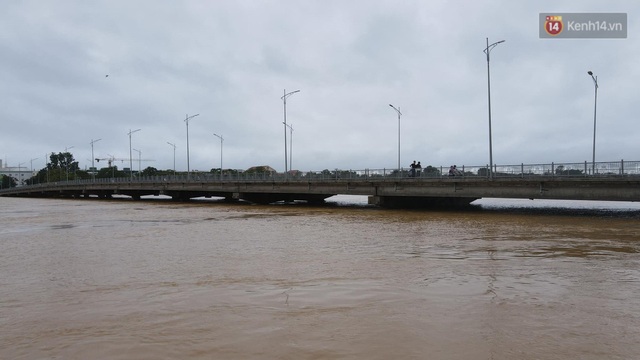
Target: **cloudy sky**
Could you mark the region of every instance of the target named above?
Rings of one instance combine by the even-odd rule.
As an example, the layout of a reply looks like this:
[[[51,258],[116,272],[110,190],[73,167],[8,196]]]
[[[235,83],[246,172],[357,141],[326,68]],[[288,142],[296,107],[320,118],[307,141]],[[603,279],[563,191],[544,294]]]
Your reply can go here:
[[[398,161],[398,117],[389,104],[401,108],[401,166],[418,159],[424,166],[481,165],[489,163],[486,41],[507,40],[491,51],[491,79],[493,162],[499,164],[578,162],[591,161],[593,140],[594,84],[587,70],[598,76],[596,161],[640,160],[639,134],[640,32],[637,25],[640,5],[637,1],[585,1],[305,0],[187,0],[3,1],[0,16],[0,155],[5,165],[44,168],[46,153],[71,151],[82,169],[91,166],[91,143],[94,139],[94,158],[129,159],[129,130],[142,129],[131,135],[132,148],[140,150],[144,168],[173,169],[174,149],[178,171],[187,169],[187,141],[186,116],[200,114],[189,121],[190,170],[206,170],[220,166],[220,140],[213,133],[223,136],[223,167],[241,169],[256,165],[268,165],[284,171],[283,91],[301,90],[287,98],[287,122],[293,126],[292,168],[301,170],[395,168]],[[628,39],[539,39],[539,12],[619,12],[628,13]],[[120,168],[128,166],[128,160],[115,162]]]

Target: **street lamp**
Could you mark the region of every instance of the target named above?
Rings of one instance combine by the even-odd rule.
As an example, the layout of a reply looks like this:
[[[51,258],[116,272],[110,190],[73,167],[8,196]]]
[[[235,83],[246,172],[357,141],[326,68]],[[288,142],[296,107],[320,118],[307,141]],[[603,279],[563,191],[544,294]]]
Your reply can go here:
[[[132,149],[137,152],[138,152],[139,156],[139,175],[141,172],[141,151],[136,149]]]
[[[189,117],[187,113],[185,120],[187,133],[187,166],[188,170],[187,175],[187,179],[191,178],[190,177],[190,168],[189,141],[189,120],[194,117],[198,116],[200,114],[196,114]],[[175,170],[175,165],[174,168]]]
[[[595,156],[596,134],[596,123],[597,97],[598,87],[597,76],[594,76],[592,71],[588,71],[587,73],[592,77],[594,84],[595,89],[594,106],[594,125],[593,142],[592,163],[592,174],[595,175]]]
[[[397,112],[398,116],[398,172],[399,172],[401,168],[400,165],[400,119],[402,114],[399,107],[397,108],[395,107],[391,104],[388,105],[391,107]]]
[[[490,84],[490,69],[489,65],[490,59],[490,53],[493,48],[499,44],[505,42],[505,40],[503,40],[490,44],[489,45],[488,38],[486,38],[487,47],[482,51],[485,52],[487,60],[488,87],[488,105],[489,127],[489,148],[490,162],[489,175],[490,179],[493,179],[493,171],[492,148],[492,139],[491,118],[491,107]]]
[[[286,124],[285,122],[285,126],[289,128],[290,137],[289,142],[289,168],[292,169],[292,135],[293,129],[292,124]]]
[[[95,180],[95,166],[94,159],[95,161],[94,152],[94,143],[95,143],[101,140],[101,139],[94,140],[92,139],[90,143],[91,144],[92,152],[92,177],[94,182]]]
[[[47,160],[47,159],[51,160],[51,157],[46,156],[49,154],[45,154],[45,165],[47,169],[47,183],[49,183],[49,176],[50,164]]]
[[[287,159],[287,137],[286,133],[287,133],[286,112],[286,99],[290,96],[300,91],[301,90],[297,90],[287,93],[285,88],[284,93],[284,95],[280,98],[283,100],[284,112],[284,140],[285,140],[284,144],[284,148],[285,170],[285,174],[289,173],[288,172]]]
[[[33,162],[34,160],[38,160],[38,158],[34,158],[30,160],[31,173],[33,174]]]
[[[39,158],[34,158],[30,160],[31,172],[31,177],[33,177],[33,161],[38,159]],[[33,181],[32,180],[30,185],[33,185]]]
[[[23,162],[24,163],[19,163],[18,168],[18,177],[21,178],[20,181],[22,185],[24,184],[23,175],[21,172],[22,165],[25,163]]]
[[[142,129],[137,129],[135,130],[130,130],[128,134],[129,135],[130,151],[130,177],[131,181],[133,180],[132,161],[132,152],[131,139],[131,135],[136,132],[140,131]]]
[[[222,182],[223,174],[222,176],[223,162],[223,141],[224,141],[223,137],[219,135],[214,133],[213,135],[219,138],[220,140],[220,179]]]
[[[112,171],[112,178],[115,178],[115,170],[117,166],[112,166],[112,163],[115,162],[115,156],[111,155],[112,154],[107,154],[109,157],[108,162],[108,166]]]
[[[174,177],[176,174],[176,168],[175,164],[176,152],[176,145],[172,143],[168,142],[166,143],[172,146],[174,151],[173,152],[173,161]]]

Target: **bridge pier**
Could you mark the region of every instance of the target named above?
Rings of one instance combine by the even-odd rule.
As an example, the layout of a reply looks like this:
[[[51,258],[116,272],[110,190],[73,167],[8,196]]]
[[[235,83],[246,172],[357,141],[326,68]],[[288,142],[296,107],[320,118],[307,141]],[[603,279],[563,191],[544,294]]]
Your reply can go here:
[[[368,196],[368,204],[389,208],[457,208],[470,206],[470,203],[478,199],[475,197],[426,197],[404,196]]]

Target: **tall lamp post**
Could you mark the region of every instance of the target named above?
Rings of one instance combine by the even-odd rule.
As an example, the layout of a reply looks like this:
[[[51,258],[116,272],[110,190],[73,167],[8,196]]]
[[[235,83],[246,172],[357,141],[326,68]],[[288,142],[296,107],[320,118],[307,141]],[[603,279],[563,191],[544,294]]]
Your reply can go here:
[[[397,112],[398,116],[398,171],[399,173],[401,168],[400,165],[400,119],[402,114],[399,107],[397,108],[395,107],[391,104],[388,105],[391,107]]]
[[[101,139],[94,140],[92,139],[90,143],[92,151],[92,178],[95,183],[95,166],[94,159],[95,161],[94,152],[94,143],[95,143],[101,140]]]
[[[138,164],[139,162],[139,176],[141,172],[141,150],[133,149],[133,151],[136,151],[139,155]]]
[[[21,184],[24,184],[24,180],[22,180],[23,178],[21,171],[22,165],[25,163],[23,162],[24,163],[19,163],[18,168],[18,176],[22,179],[20,180]]]
[[[223,178],[222,172],[223,166],[223,142],[224,140],[222,136],[214,133],[213,135],[219,138],[220,140],[220,178],[221,182]]]
[[[131,182],[133,179],[132,160],[132,144],[131,140],[132,134],[141,130],[142,129],[138,129],[134,130],[130,130],[128,133],[129,137],[130,149],[130,176]]]
[[[300,92],[300,90],[297,90],[287,93],[285,88],[284,93],[284,95],[280,98],[283,100],[284,112],[284,140],[285,140],[284,144],[284,148],[285,170],[285,174],[288,174],[287,157],[287,136],[286,109],[286,99],[290,96],[296,93]]]
[[[172,143],[168,142],[166,143],[170,145],[173,147],[173,163],[174,177],[176,174],[176,168],[175,164],[176,154],[176,145]]]
[[[594,106],[594,124],[593,141],[592,162],[592,174],[595,175],[595,156],[596,134],[596,123],[597,97],[598,87],[597,76],[594,76],[592,71],[588,71],[587,73],[592,77],[594,84],[595,89]]]
[[[488,87],[488,106],[489,128],[489,150],[490,162],[489,175],[490,179],[493,179],[493,171],[492,148],[492,139],[491,116],[491,106],[490,83],[490,65],[489,67],[490,59],[490,53],[493,48],[499,44],[505,42],[505,40],[503,40],[490,44],[488,38],[486,38],[487,47],[484,50],[486,55],[487,63]]]
[[[200,114],[196,114],[189,117],[187,113],[185,120],[187,133],[187,171],[187,179],[191,178],[190,177],[190,163],[189,144],[189,120],[199,115]]]
[[[290,134],[289,143],[289,169],[293,170],[292,163],[292,135],[293,129],[292,124],[285,124],[286,127],[289,128],[289,136]]]
[[[34,158],[30,160],[31,172],[31,177],[33,177],[33,161],[38,159],[39,158]],[[33,181],[32,180],[30,185],[33,185]]]
[[[33,176],[33,162],[34,160],[38,160],[38,158],[32,158],[34,159],[30,159],[30,162],[31,172]]]

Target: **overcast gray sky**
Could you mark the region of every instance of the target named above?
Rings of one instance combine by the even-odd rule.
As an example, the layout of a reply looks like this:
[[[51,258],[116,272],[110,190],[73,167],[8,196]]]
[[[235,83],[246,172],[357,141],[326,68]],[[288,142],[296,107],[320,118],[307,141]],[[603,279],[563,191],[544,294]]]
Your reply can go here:
[[[133,148],[141,151],[144,168],[173,169],[173,148],[167,142],[176,144],[176,168],[187,170],[187,115],[200,114],[189,121],[190,168],[205,171],[220,166],[220,139],[212,134],[223,135],[223,167],[241,169],[266,164],[284,171],[283,91],[301,90],[287,99],[287,122],[293,126],[293,170],[396,168],[398,159],[398,119],[389,103],[401,109],[401,166],[418,159],[424,166],[481,165],[489,163],[486,41],[507,40],[491,51],[491,81],[493,160],[497,164],[569,162],[592,161],[594,86],[588,70],[598,76],[596,161],[640,160],[638,85],[640,81],[640,46],[636,21],[640,3],[636,1],[521,1],[505,0],[483,1],[312,0],[228,1],[199,0],[9,1],[2,2],[0,14],[0,154],[6,165],[44,167],[46,154],[70,149],[82,169],[91,166],[91,140],[96,158],[129,158],[129,130],[142,129],[131,136]],[[538,15],[547,12],[623,12],[628,14],[628,39],[539,39]],[[120,168],[129,166],[127,162],[115,162]]]

